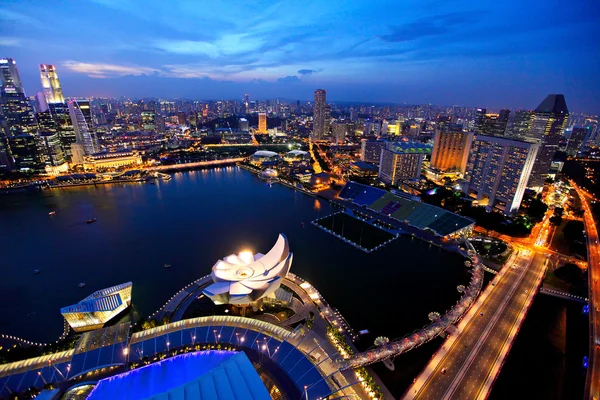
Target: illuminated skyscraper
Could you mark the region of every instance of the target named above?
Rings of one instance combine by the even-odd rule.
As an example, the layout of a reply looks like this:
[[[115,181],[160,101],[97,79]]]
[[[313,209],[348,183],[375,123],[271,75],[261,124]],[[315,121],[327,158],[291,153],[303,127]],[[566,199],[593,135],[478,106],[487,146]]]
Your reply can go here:
[[[0,112],[4,117],[8,126],[9,132],[9,136],[13,136],[23,134],[35,134],[37,127],[34,117],[33,110],[28,102],[20,79],[15,61],[10,58],[0,59],[0,81],[1,85],[0,92]]]
[[[530,132],[531,131],[534,114],[533,111],[525,110],[519,110],[515,112],[513,121],[512,123],[511,136],[521,139],[526,139]]]
[[[40,73],[41,81],[45,96],[48,104],[59,103],[64,103],[64,98],[61,87],[56,70],[54,65],[46,64],[40,64]]]
[[[267,126],[267,118],[266,113],[262,112],[261,111],[258,115],[258,126],[257,133],[261,133],[265,134],[268,133]]]
[[[515,214],[518,210],[540,145],[501,137],[477,135],[473,142],[469,156],[465,177],[467,184],[465,192],[475,197],[482,203],[499,209],[508,214]]]
[[[560,94],[553,94],[547,96],[545,100],[536,108],[530,133],[527,138],[540,144],[540,146],[530,179],[528,186],[534,188],[543,186],[555,154],[558,149],[567,121],[569,113],[567,107],[564,95]]]
[[[3,169],[13,169],[25,172],[42,172],[44,167],[40,152],[40,142],[37,136],[37,124],[34,118],[33,110],[26,97],[19,75],[15,60],[3,57],[0,61],[0,113],[4,120],[0,129],[0,164]]]
[[[317,89],[314,93],[313,118],[313,131],[312,140],[323,140],[327,134],[326,127],[327,127],[326,122],[326,91],[322,89]]]
[[[98,152],[99,148],[96,136],[93,131],[91,120],[91,109],[90,102],[86,100],[75,100],[68,103],[69,111],[77,142],[79,144],[83,147],[85,155],[90,155]]]
[[[467,132],[463,132],[462,125],[450,124],[442,127],[436,131],[431,161],[431,167],[444,172],[448,172],[453,171],[463,173],[465,172],[469,152],[473,138],[473,133]]]

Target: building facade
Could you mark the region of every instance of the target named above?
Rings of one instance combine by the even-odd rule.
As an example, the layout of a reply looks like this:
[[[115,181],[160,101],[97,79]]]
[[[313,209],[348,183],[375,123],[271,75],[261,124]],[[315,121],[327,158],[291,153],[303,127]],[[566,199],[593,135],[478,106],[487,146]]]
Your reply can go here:
[[[431,147],[420,143],[400,142],[388,142],[386,147],[382,149],[381,153],[378,176],[381,181],[388,184],[397,185],[400,181],[420,179],[424,156],[431,153]]]
[[[313,129],[312,140],[322,140],[327,136],[326,125],[327,115],[326,108],[326,91],[322,89],[317,89],[314,93],[313,118]]]
[[[45,97],[47,104],[64,103],[65,101],[59,79],[54,65],[46,64],[40,64],[40,73],[41,81],[44,92]]]
[[[539,188],[543,186],[548,174],[555,154],[559,147],[568,118],[569,114],[564,96],[561,94],[551,94],[535,109],[531,130],[528,139],[537,142],[540,146],[528,186],[535,188]]]
[[[99,152],[99,147],[97,138],[93,130],[91,115],[91,106],[89,101],[85,100],[73,100],[68,103],[69,112],[77,142],[82,145],[86,156]]]
[[[431,164],[431,168],[444,172],[457,172],[464,173],[465,171],[469,152],[473,138],[473,133],[467,132],[463,132],[462,125],[451,124],[436,131],[432,153]]]
[[[466,184],[464,191],[468,194],[477,198],[480,202],[496,208],[507,214],[515,214],[518,210],[538,152],[539,144],[493,136],[477,135],[472,145],[465,175]]]
[[[362,161],[374,163],[379,164],[382,150],[385,146],[385,141],[381,140],[377,140],[361,139],[360,160]]]
[[[267,117],[266,113],[262,112],[261,111],[258,115],[258,128],[256,132],[257,133],[266,134],[268,133],[267,126]]]

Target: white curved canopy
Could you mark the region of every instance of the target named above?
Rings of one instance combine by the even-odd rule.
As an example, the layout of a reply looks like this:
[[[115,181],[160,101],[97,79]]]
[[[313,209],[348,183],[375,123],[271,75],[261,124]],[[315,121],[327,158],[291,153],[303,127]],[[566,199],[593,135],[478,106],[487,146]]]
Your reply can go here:
[[[277,242],[267,254],[244,252],[230,255],[220,260],[213,266],[212,273],[214,283],[204,289],[203,293],[217,304],[248,304],[273,293],[280,285],[282,280],[287,274],[290,269],[293,255],[289,250],[287,239],[284,234],[279,234]]]

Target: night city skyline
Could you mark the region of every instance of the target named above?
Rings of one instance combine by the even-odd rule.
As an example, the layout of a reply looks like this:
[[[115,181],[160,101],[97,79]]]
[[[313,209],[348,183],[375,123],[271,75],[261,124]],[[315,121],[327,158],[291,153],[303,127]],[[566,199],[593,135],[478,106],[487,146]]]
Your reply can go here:
[[[566,6],[557,1],[540,8],[536,2],[479,2],[475,8],[470,3],[416,2],[399,6],[393,2],[371,2],[367,4],[345,4],[343,8],[322,2],[295,5],[290,3],[252,2],[233,7],[217,3],[205,8],[193,2],[145,2],[141,4],[104,1],[55,3],[51,8],[39,3],[7,1],[0,8],[0,54],[16,59],[27,95],[33,95],[39,88],[38,64],[55,64],[67,97],[117,96],[210,99],[239,99],[247,92],[254,99],[276,98],[309,101],[315,88],[326,87],[330,101],[481,106],[491,108],[531,109],[548,93],[565,93],[573,112],[596,113],[600,107],[597,38],[600,34],[598,7],[590,2],[577,1]]]
[[[0,226],[3,232],[0,295],[0,400],[154,399],[209,400],[391,400],[600,399],[600,45],[600,0],[549,1],[329,0],[310,1],[6,0],[0,3]]]

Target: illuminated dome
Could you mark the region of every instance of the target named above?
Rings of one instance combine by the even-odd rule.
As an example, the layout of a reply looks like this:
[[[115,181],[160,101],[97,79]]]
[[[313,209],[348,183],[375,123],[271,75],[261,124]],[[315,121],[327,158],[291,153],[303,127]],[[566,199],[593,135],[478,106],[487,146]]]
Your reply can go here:
[[[278,172],[276,170],[272,169],[267,169],[263,171],[262,171],[260,175],[264,178],[274,178],[278,176]]]
[[[232,254],[217,262],[212,269],[213,283],[203,290],[204,294],[216,304],[248,304],[273,294],[279,287],[290,268],[293,255],[289,250],[287,238],[281,233],[273,248],[266,254],[253,254],[249,251],[245,251],[236,255]]]

